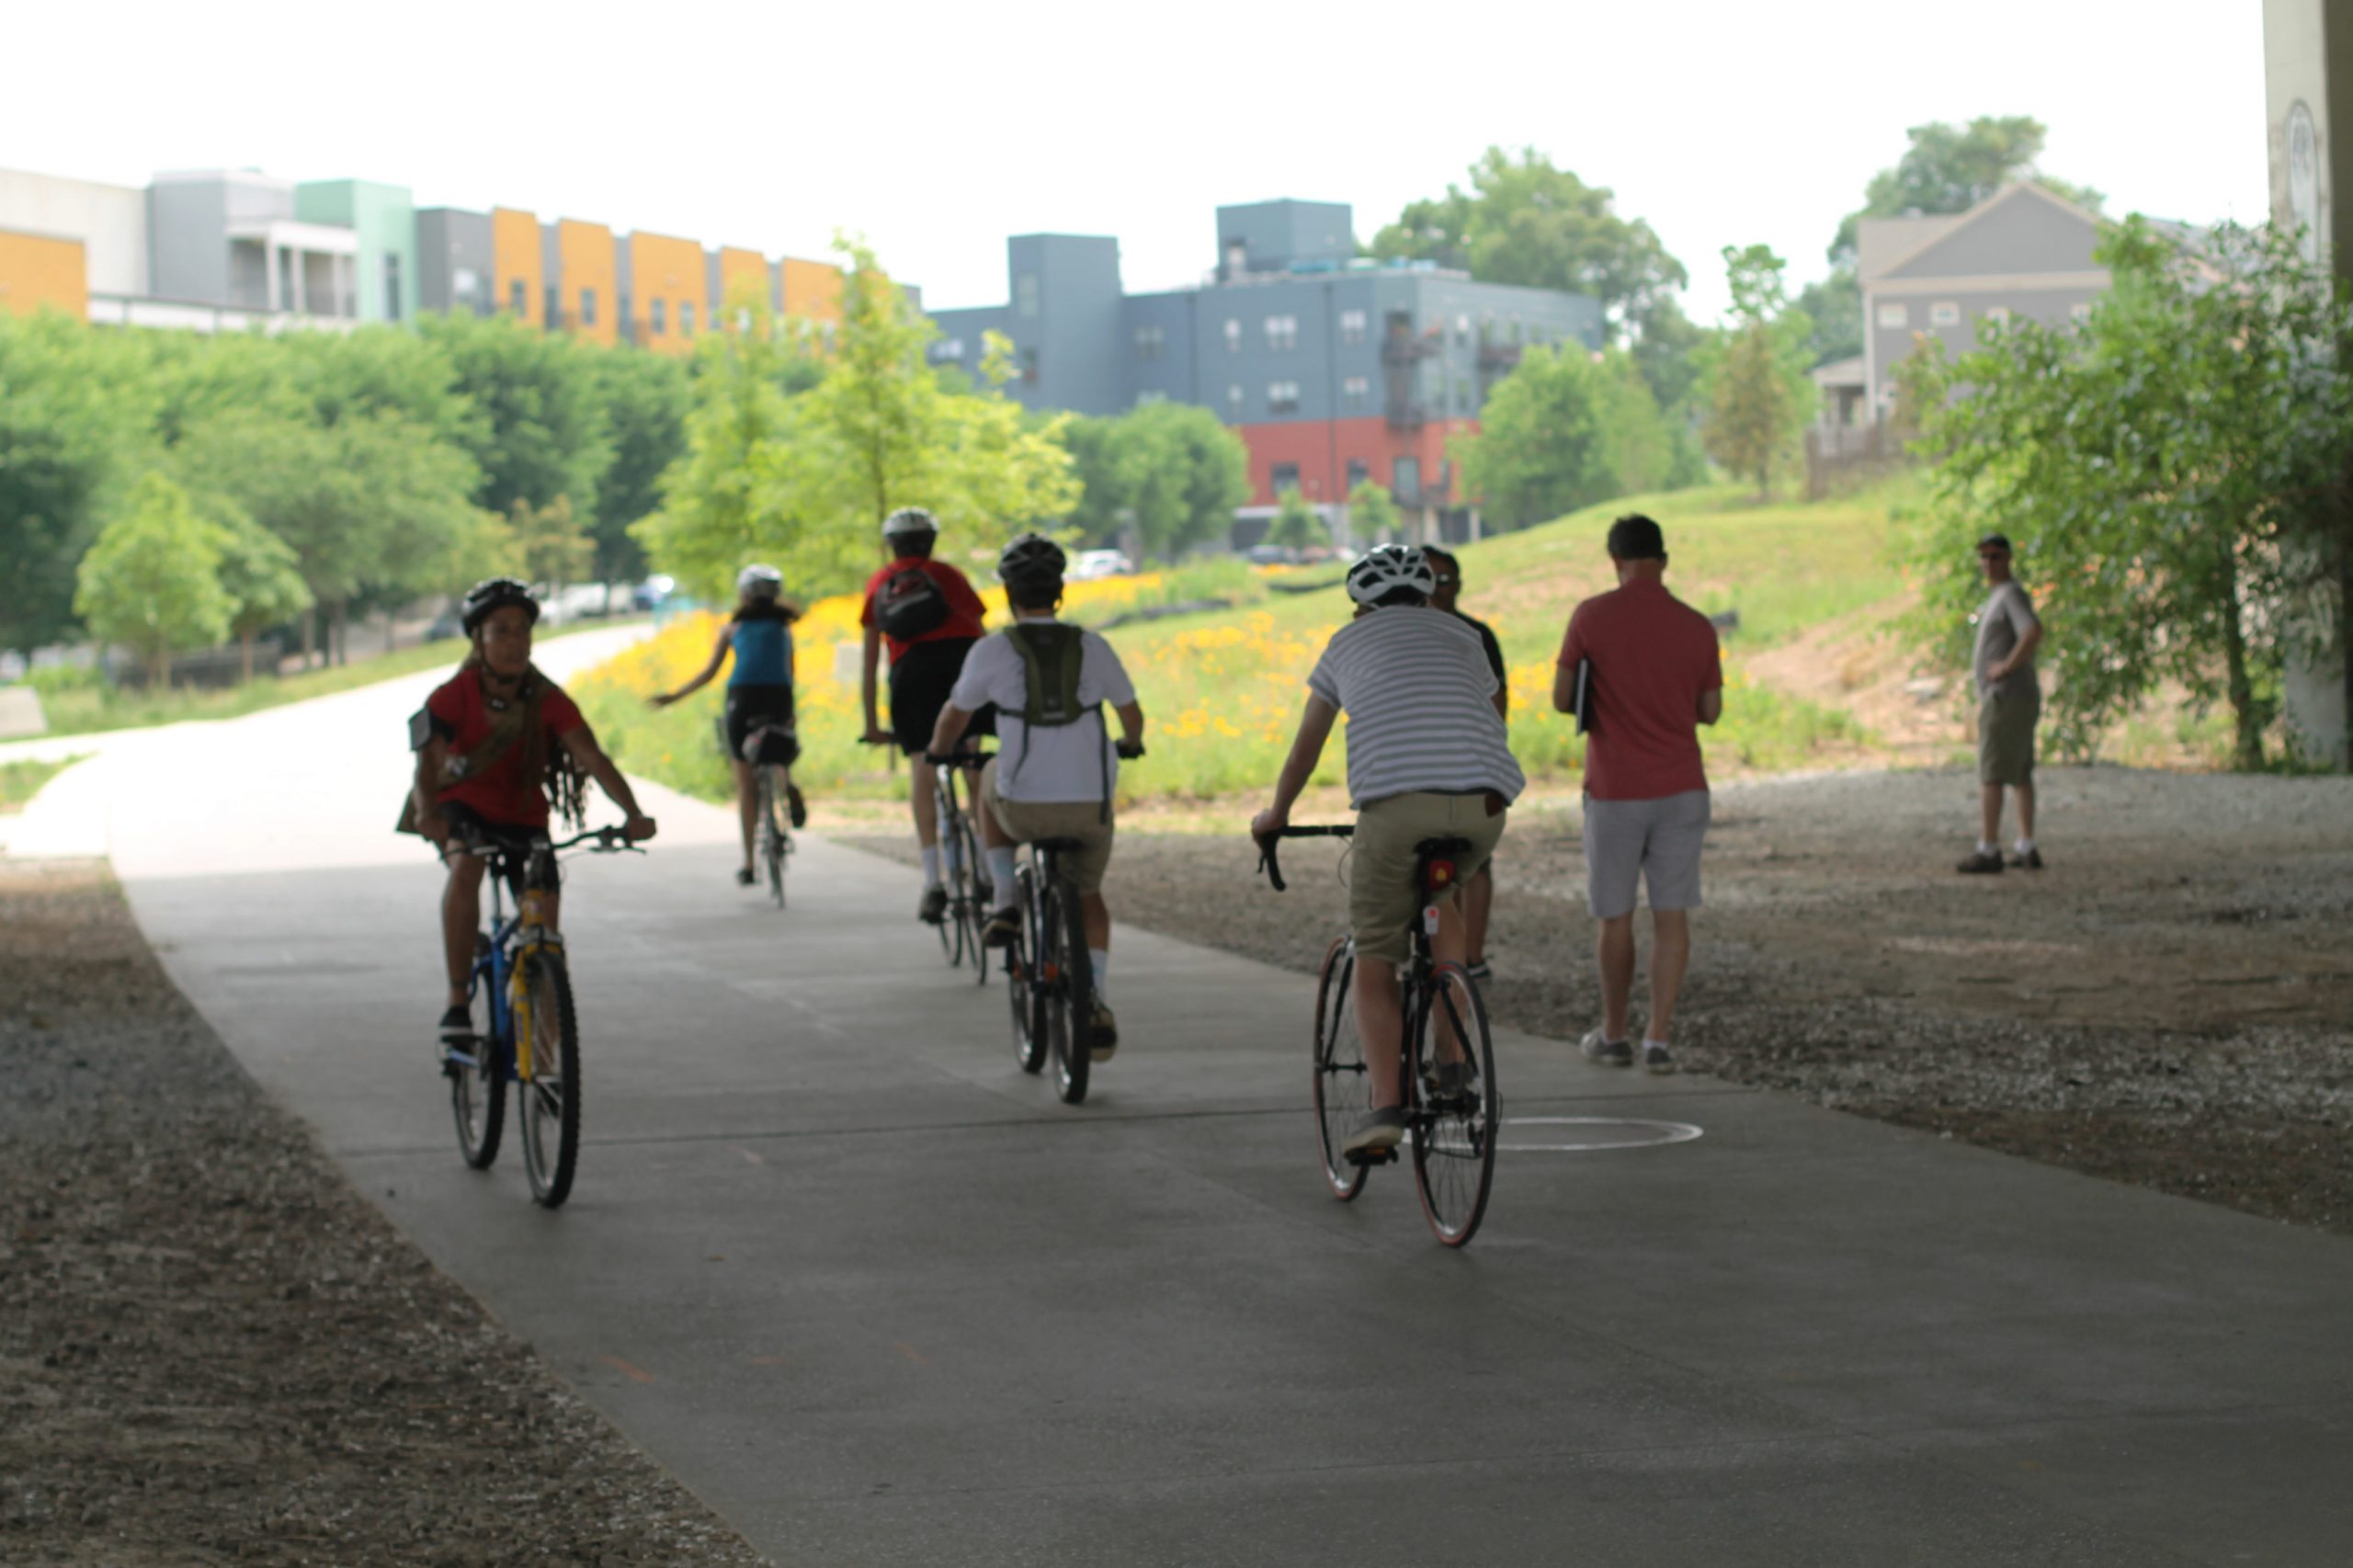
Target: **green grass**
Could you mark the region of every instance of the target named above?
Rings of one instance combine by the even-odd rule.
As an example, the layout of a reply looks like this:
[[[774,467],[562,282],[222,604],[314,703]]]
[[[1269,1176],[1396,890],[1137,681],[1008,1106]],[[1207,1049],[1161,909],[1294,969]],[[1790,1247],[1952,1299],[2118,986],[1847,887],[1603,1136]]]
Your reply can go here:
[[[225,720],[289,703],[352,689],[405,675],[455,665],[463,655],[463,644],[452,639],[404,649],[346,665],[282,676],[260,676],[242,686],[222,688],[176,688],[165,692],[108,687],[96,670],[48,668],[35,671],[28,682],[40,696],[49,735],[82,734],[196,721]],[[620,621],[595,621],[549,631],[539,640],[543,642]]]
[[[11,814],[22,812],[50,779],[84,758],[81,754],[54,761],[28,760],[0,763],[0,814]]]

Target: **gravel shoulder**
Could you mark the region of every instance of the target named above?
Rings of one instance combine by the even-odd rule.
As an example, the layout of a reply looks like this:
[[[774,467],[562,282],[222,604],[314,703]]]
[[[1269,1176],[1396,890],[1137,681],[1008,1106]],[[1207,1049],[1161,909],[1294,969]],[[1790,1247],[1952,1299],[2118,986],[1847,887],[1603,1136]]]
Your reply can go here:
[[[351,1188],[296,1120],[267,1103],[160,969],[103,864],[0,863],[0,1562],[28,1564],[448,1564],[760,1563],[733,1532],[574,1395]]]
[[[1695,958],[1677,1022],[1677,1054],[1686,1068],[2096,1175],[2353,1235],[2353,779],[2192,775],[2099,767],[2043,770],[2039,828],[2049,870],[1967,879],[1952,869],[1974,835],[1975,779],[1962,771],[1859,772],[1733,783],[1718,790],[1706,864],[1708,906],[1694,918]],[[1308,841],[1285,847],[1290,892],[1277,897],[1256,877],[1238,807],[1228,834],[1153,832],[1148,812],[1123,825],[1107,889],[1120,920],[1311,973],[1346,911],[1340,852]],[[1489,1006],[1501,1024],[1572,1041],[1597,1019],[1577,807],[1573,800],[1518,808],[1498,858]],[[868,834],[849,842],[912,860],[907,838]]]

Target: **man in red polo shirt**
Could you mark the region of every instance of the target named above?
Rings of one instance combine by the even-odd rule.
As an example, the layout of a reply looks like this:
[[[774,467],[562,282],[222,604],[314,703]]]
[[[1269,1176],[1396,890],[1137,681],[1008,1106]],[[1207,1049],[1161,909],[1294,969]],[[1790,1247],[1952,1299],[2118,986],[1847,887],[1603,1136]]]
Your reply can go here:
[[[1603,1022],[1582,1041],[1586,1058],[1606,1065],[1631,1065],[1634,1058],[1628,1025],[1635,958],[1633,918],[1638,881],[1646,882],[1653,916],[1651,1006],[1641,1058],[1650,1072],[1673,1072],[1667,1043],[1677,998],[1689,959],[1688,912],[1700,904],[1699,856],[1710,817],[1710,799],[1696,729],[1721,718],[1722,676],[1716,633],[1709,619],[1668,593],[1662,579],[1668,560],[1658,523],[1631,514],[1611,525],[1607,548],[1621,585],[1580,603],[1569,622],[1556,672],[1553,699],[1558,711],[1576,712],[1581,665],[1586,673],[1583,712],[1586,730],[1583,834],[1591,913],[1598,919],[1597,960],[1603,1000]]]
[[[963,572],[931,558],[939,526],[929,510],[905,506],[891,514],[882,529],[894,559],[875,573],[866,585],[861,617],[864,637],[861,687],[868,743],[898,744],[912,760],[911,806],[921,848],[924,884],[918,918],[938,925],[948,906],[937,835],[935,770],[920,761],[971,649],[983,634],[985,608]],[[890,729],[881,728],[878,709],[877,667],[884,645],[889,647]],[[965,731],[968,735],[994,734],[995,709],[976,713]]]

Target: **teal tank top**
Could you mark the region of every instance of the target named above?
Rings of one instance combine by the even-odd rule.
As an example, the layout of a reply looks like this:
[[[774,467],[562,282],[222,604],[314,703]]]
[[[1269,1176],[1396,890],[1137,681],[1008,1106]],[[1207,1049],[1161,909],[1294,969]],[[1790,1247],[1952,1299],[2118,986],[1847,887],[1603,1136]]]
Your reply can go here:
[[[764,618],[736,619],[732,628],[733,663],[728,684],[732,686],[788,686],[792,680],[792,644],[787,624],[781,618]]]

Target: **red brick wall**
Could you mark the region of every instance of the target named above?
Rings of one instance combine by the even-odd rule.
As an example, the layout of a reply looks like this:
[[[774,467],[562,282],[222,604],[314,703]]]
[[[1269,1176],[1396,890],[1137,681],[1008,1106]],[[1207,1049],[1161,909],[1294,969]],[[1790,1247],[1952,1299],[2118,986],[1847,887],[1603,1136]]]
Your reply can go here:
[[[1416,431],[1392,431],[1381,416],[1328,421],[1294,421],[1235,426],[1249,450],[1251,505],[1274,505],[1271,472],[1278,463],[1296,464],[1305,498],[1315,503],[1337,503],[1346,499],[1347,466],[1352,460],[1365,462],[1373,480],[1385,485],[1392,483],[1395,460],[1401,457],[1419,458],[1425,494],[1437,486],[1441,466],[1448,461],[1447,440],[1455,434],[1476,431],[1476,420],[1433,421]],[[1463,505],[1458,475],[1443,498],[1447,505]]]

